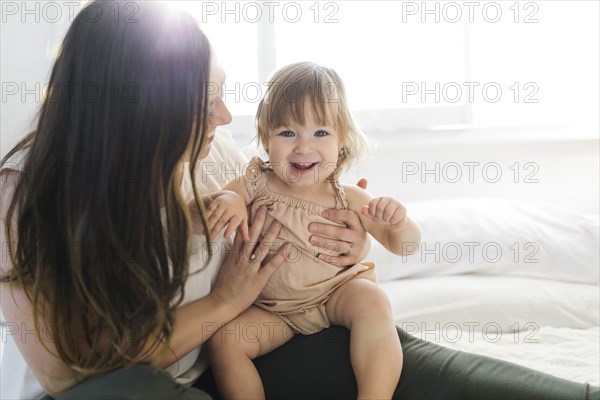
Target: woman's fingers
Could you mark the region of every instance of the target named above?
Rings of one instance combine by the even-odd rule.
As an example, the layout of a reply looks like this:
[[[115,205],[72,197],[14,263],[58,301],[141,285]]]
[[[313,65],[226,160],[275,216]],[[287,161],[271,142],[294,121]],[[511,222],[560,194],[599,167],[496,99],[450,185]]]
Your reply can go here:
[[[333,209],[324,211],[323,216],[332,221],[344,223],[347,226],[339,226],[323,223],[310,223],[309,228],[310,232],[315,233],[316,236],[334,238],[341,241],[345,241],[351,243],[356,243],[365,239],[365,231],[357,214],[351,210]]]
[[[324,224],[311,223],[311,232],[316,233],[312,236],[320,239],[335,238],[342,241],[346,241],[350,242],[357,237],[353,236],[353,231],[349,228],[332,225]]]
[[[318,257],[321,261],[326,262],[330,264],[342,267],[353,265],[360,261],[354,254],[350,254],[330,255],[320,253]]]
[[[282,224],[275,220],[273,220],[267,232],[262,240],[258,244],[254,251],[253,255],[257,257],[258,261],[261,262],[265,259],[269,252],[274,242],[282,228]]]
[[[260,207],[256,215],[252,221],[251,226],[249,232],[250,237],[250,241],[256,243],[258,240],[263,227],[266,220],[267,212],[267,208],[263,206],[264,207]]]
[[[354,227],[361,224],[360,220],[356,213],[353,211],[345,209],[328,209],[323,212],[322,216],[330,221],[342,223],[346,225],[350,228]],[[326,224],[321,224],[317,223],[317,225],[324,225]]]
[[[356,264],[358,262],[355,256],[351,255],[337,255],[339,256],[331,255],[319,254],[319,259],[330,264],[342,267]]]
[[[244,237],[243,239],[242,235],[235,235],[233,243],[232,252],[234,254],[239,254],[242,248],[244,243]]]
[[[350,242],[321,237],[314,234],[310,239],[312,244],[318,247],[318,252],[320,255],[323,251],[327,255],[337,255],[350,252]]]
[[[269,254],[269,250],[281,229],[281,224],[274,220],[261,241],[260,237],[266,220],[267,210],[263,207],[256,214],[249,231],[244,232],[243,225],[247,226],[245,218],[234,223],[241,222],[238,227],[238,233],[235,237],[233,244],[233,250],[229,255],[222,267],[212,293],[217,298],[225,304],[240,312],[249,306],[257,297],[265,285],[269,277],[277,267],[281,265],[290,252],[289,245],[283,247],[261,267],[263,261]],[[244,233],[249,234],[249,240],[245,241],[243,237]]]
[[[367,179],[363,178],[362,178],[355,184],[358,186],[363,189],[366,189],[368,184],[368,183]]]
[[[263,280],[266,283],[275,270],[284,262],[291,252],[292,246],[290,243],[286,243],[281,247],[274,257],[271,258],[259,271],[259,275]]]
[[[249,231],[249,240],[243,243],[243,256],[247,258],[252,256],[255,252],[255,248],[258,244],[261,232],[266,221],[267,212],[267,208],[263,206],[264,207],[260,207],[256,215],[252,221]]]
[[[244,219],[239,227],[239,232],[241,235],[244,241],[249,241],[250,237],[249,238],[249,233],[248,220],[246,219]]]
[[[320,259],[331,264],[344,266],[354,264],[362,259],[369,248],[368,237],[359,217],[354,211],[338,209],[328,209],[321,214],[329,220],[345,224],[347,226],[340,226],[324,223],[311,223],[308,230],[314,234],[310,237],[311,243],[326,251],[324,254],[319,254]],[[368,215],[368,206],[366,206],[366,211],[362,211]]]

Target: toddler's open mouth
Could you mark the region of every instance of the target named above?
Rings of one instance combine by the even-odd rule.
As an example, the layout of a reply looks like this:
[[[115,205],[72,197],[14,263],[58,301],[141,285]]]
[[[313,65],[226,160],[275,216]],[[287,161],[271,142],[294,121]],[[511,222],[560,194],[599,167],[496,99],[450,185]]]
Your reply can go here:
[[[290,164],[294,169],[295,171],[300,172],[304,172],[312,170],[318,163],[316,162],[299,163],[291,162]]]

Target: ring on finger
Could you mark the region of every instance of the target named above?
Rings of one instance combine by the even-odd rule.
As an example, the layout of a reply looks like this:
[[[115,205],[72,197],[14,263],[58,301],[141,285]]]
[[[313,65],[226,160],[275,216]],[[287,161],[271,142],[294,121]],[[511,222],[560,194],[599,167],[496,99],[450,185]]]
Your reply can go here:
[[[348,243],[348,249],[346,253],[343,254],[347,256],[351,254],[353,247],[353,243]]]
[[[258,261],[257,260],[257,258],[256,253],[255,255],[254,253],[250,255],[249,260],[249,261],[254,262]]]

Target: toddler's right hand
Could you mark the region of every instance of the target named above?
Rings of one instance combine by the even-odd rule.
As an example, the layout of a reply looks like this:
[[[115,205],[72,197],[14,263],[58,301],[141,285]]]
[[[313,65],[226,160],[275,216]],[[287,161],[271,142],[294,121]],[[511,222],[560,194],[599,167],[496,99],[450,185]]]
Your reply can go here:
[[[223,237],[228,238],[239,226],[239,231],[244,241],[249,240],[248,219],[246,205],[242,197],[232,191],[224,191],[213,200],[208,208],[206,217],[210,231],[210,237],[214,238],[226,225],[227,227]]]

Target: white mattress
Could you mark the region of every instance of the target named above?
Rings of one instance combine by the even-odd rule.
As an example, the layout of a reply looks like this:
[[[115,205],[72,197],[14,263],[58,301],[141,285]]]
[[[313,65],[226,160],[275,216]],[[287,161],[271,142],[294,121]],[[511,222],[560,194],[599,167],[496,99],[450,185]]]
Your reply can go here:
[[[396,322],[414,336],[452,348],[503,359],[570,380],[598,385],[600,372],[599,289],[596,284],[579,284],[539,279],[485,275],[454,275],[419,278],[409,278],[379,283],[390,298]]]

